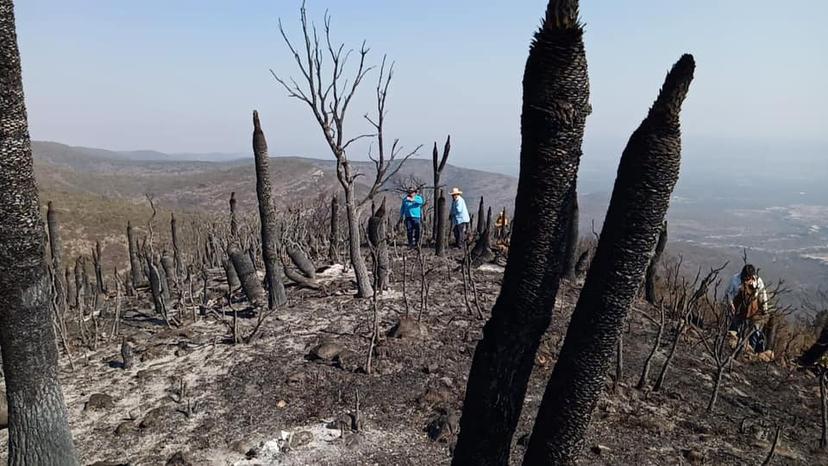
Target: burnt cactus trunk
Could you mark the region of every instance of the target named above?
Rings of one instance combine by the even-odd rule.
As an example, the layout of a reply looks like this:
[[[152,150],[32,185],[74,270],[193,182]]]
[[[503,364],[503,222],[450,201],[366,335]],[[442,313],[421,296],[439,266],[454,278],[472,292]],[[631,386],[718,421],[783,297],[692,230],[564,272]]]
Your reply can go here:
[[[237,213],[236,211],[237,207],[237,202],[235,196],[235,192],[231,192],[229,203],[230,211],[230,233],[233,240],[238,241],[238,230]]]
[[[171,237],[173,250],[175,269],[176,275],[173,275],[173,280],[178,281],[178,274],[182,274],[185,269],[181,255],[178,238],[178,233],[177,222],[173,213],[171,213],[170,216]]]
[[[523,464],[573,464],[583,446],[583,439],[613,358],[623,322],[640,287],[650,257],[655,247],[679,172],[681,147],[679,121],[680,110],[692,80],[695,66],[692,56],[684,55],[673,67],[648,115],[631,137],[622,155],[612,196],[597,249],[571,320],[558,360],[546,388]]]
[[[254,130],[253,135],[253,149],[255,158],[256,176],[256,189],[259,208],[263,256],[265,268],[265,281],[268,293],[268,308],[273,309],[286,303],[287,299],[282,279],[283,272],[281,262],[279,258],[280,240],[276,216],[272,203],[272,193],[269,169],[269,158],[266,140],[260,124],[258,112],[254,110],[253,115]]]
[[[512,439],[521,411],[529,378],[541,337],[548,327],[559,286],[567,215],[566,208],[578,167],[586,117],[590,113],[588,81],[582,28],[578,21],[577,1],[551,1],[540,30],[536,33],[526,65],[523,83],[523,103],[521,121],[521,167],[515,206],[511,246],[501,290],[475,352],[468,381],[458,440],[453,461],[455,465],[497,465],[508,464]]]
[[[131,271],[130,274],[133,288],[136,289],[142,285],[143,280],[142,273],[143,267],[141,263],[137,249],[138,249],[137,239],[130,221],[128,221],[127,228],[127,233],[128,251]]]
[[[339,230],[339,204],[336,196],[334,195],[331,201],[331,210],[329,248],[328,254],[329,260],[332,264],[340,263],[339,248],[339,239],[340,235]]]
[[[308,278],[313,279],[316,277],[316,267],[306,254],[297,246],[293,244],[289,244],[286,248],[286,251],[291,261],[298,269],[302,274]]]
[[[250,257],[234,245],[229,248],[228,252],[237,276],[241,284],[241,286],[251,305],[258,307],[266,305],[268,301],[268,297],[257,276]]]
[[[60,237],[59,224],[56,210],[50,200],[47,209],[47,221],[49,242],[51,261],[51,266],[54,273],[54,282],[56,297],[55,297],[59,307],[58,311],[64,314],[67,304],[67,284],[64,280],[62,261],[62,242]]]
[[[389,277],[390,263],[386,239],[386,201],[384,197],[382,203],[369,219],[368,224],[368,239],[371,245],[376,276],[375,283],[379,291],[387,289],[389,285]]]
[[[482,235],[485,228],[485,223],[486,219],[485,215],[486,213],[485,211],[484,198],[481,196],[478,209],[477,217],[476,232],[478,236]]]
[[[102,261],[102,250],[100,242],[96,240],[95,248],[92,251],[93,264],[96,280],[96,292],[99,294],[104,294],[107,292],[107,288],[104,279]]]
[[[799,357],[799,363],[806,366],[810,366],[816,364],[828,351],[828,323],[823,328],[817,341]]]
[[[438,191],[438,195],[435,213],[436,219],[435,225],[436,229],[435,238],[435,251],[436,255],[443,256],[447,247],[447,223],[448,225],[446,198],[445,199],[444,191],[441,187]]]
[[[225,258],[222,262],[222,267],[224,268],[227,281],[228,285],[228,289],[230,293],[231,293],[238,289],[241,285],[238,275],[232,262],[229,258]]]
[[[655,306],[657,300],[655,288],[655,281],[657,268],[662,254],[666,246],[668,236],[667,231],[667,221],[664,221],[659,234],[657,243],[652,257],[647,268],[645,276],[645,284],[644,289],[646,301]]]
[[[439,199],[438,192],[442,195],[441,177],[449,155],[451,146],[450,141],[450,134],[445,141],[442,157],[439,153],[436,142],[434,143],[432,155],[433,169],[433,187],[435,195],[435,199]],[[440,214],[439,208],[434,211],[434,220],[432,223],[432,240],[436,242],[440,242],[442,237],[439,230],[439,223],[446,216]],[[445,249],[445,245],[443,245],[442,249]]]
[[[22,82],[12,0],[0,0],[0,343],[8,406],[8,465],[74,465],[78,464],[67,420],[67,413],[58,377],[57,364],[58,357],[52,321],[50,288],[45,253],[45,234],[33,170],[33,163]]]
[[[576,277],[576,266],[578,259],[579,229],[579,208],[577,196],[577,189],[573,185],[573,192],[569,209],[569,222],[567,236],[566,248],[564,258],[564,273],[567,280],[575,281]]]

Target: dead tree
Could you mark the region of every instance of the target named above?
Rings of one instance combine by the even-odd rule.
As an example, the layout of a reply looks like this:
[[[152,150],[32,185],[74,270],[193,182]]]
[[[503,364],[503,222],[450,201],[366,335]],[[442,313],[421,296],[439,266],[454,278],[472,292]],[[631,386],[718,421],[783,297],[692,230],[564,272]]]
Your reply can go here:
[[[477,344],[468,380],[458,440],[454,454],[453,465],[491,465],[508,464],[512,439],[521,411],[529,377],[541,336],[548,328],[560,281],[567,214],[565,210],[578,167],[586,117],[590,112],[587,68],[582,38],[583,30],[577,20],[577,5],[566,11],[554,0],[549,5],[546,17],[532,44],[524,73],[521,125],[520,177],[516,196],[511,247],[500,293],[484,328],[482,340]],[[542,197],[544,202],[533,202]]]
[[[253,135],[253,148],[255,160],[256,176],[256,190],[259,209],[262,250],[265,268],[265,281],[268,293],[268,309],[274,309],[285,304],[287,300],[282,280],[283,272],[279,254],[281,246],[275,212],[272,203],[272,192],[269,169],[269,158],[265,136],[261,128],[258,112],[254,110],[253,115],[254,130]]]
[[[576,268],[578,260],[579,228],[579,206],[577,196],[577,188],[573,185],[573,193],[571,197],[571,202],[569,206],[569,221],[567,233],[564,268],[564,273],[567,280],[573,282],[577,279]]]
[[[142,270],[143,270],[137,249],[138,249],[137,239],[130,221],[128,221],[127,228],[127,237],[129,258],[130,262],[132,287],[137,290],[143,283]]]
[[[171,239],[173,251],[175,275],[173,277],[174,282],[178,283],[179,275],[182,274],[185,269],[184,267],[178,240],[178,232],[177,223],[174,215],[171,211],[170,217]]]
[[[104,294],[108,292],[104,281],[102,261],[102,250],[100,241],[96,240],[95,248],[92,249],[92,256],[93,264],[96,280],[96,292],[99,294]]]
[[[662,254],[666,246],[667,240],[667,221],[665,220],[660,231],[656,247],[647,269],[645,277],[645,284],[644,288],[646,301],[652,305],[656,305],[655,279],[657,268]]]
[[[231,192],[231,196],[229,201],[230,211],[230,232],[231,236],[234,240],[238,240],[238,225],[236,209],[237,207],[237,202],[235,196],[235,192]]]
[[[819,375],[820,407],[821,434],[819,443],[819,447],[823,450],[828,449],[828,369],[824,366],[819,366]]]
[[[388,153],[384,139],[384,128],[388,90],[393,74],[393,64],[386,66],[386,58],[382,60],[376,92],[377,115],[373,117],[365,116],[373,128],[373,134],[362,134],[346,139],[344,122],[353,97],[372,67],[365,64],[369,50],[364,42],[351,63],[356,63],[351,73],[347,73],[346,65],[353,50],[344,48],[344,44],[335,45],[331,37],[330,18],[327,14],[324,19],[324,32],[320,35],[315,26],[309,23],[304,5],[300,8],[300,19],[304,49],[301,54],[286,34],[280,19],[279,28],[284,42],[291,52],[302,75],[299,83],[292,79],[286,80],[271,70],[273,77],[288,93],[289,97],[296,98],[309,106],[336,161],[337,178],[344,192],[348,232],[350,260],[356,277],[358,297],[369,298],[373,295],[371,280],[360,247],[360,218],[362,209],[399,170],[408,159],[417,153],[419,146],[406,154],[398,140],[394,140]],[[369,157],[375,165],[374,179],[362,201],[356,198],[356,178],[361,175],[352,167],[347,153],[352,144],[364,138],[376,138],[376,156],[369,151]]]
[[[484,200],[483,196],[481,196],[479,204],[477,216],[476,231],[478,237],[480,237],[485,229],[486,225],[485,224],[485,209]]]
[[[45,231],[40,212],[25,105],[12,0],[0,0],[0,343],[8,406],[8,464],[12,466],[41,464],[58,465],[78,465],[77,459],[67,419],[67,413],[57,371],[58,356],[50,300],[50,289],[45,252]]]
[[[47,220],[51,265],[54,274],[55,298],[58,305],[58,311],[61,316],[65,313],[67,303],[67,285],[64,279],[62,261],[62,242],[60,237],[59,224],[56,210],[53,206],[52,201],[49,200],[47,210]]]
[[[296,244],[288,244],[286,248],[287,253],[292,262],[304,276],[310,279],[315,279],[316,275],[316,267],[304,252]]]
[[[449,156],[450,150],[450,135],[448,135],[445,142],[442,156],[439,154],[436,140],[434,143],[432,154],[434,199],[438,199],[442,195],[443,187],[441,184],[441,177]],[[434,217],[432,235],[432,240],[436,243],[441,241],[442,237],[439,230],[439,222],[444,221],[445,213],[445,206],[440,210],[438,203],[434,213]],[[441,249],[445,249],[445,244],[443,244]],[[440,255],[439,251],[437,254]]]
[[[374,285],[379,288],[374,291],[381,292],[389,287],[389,277],[390,263],[386,238],[386,200],[384,197],[380,206],[369,219],[368,226],[368,238],[371,248],[376,276]]]
[[[636,386],[637,390],[644,390],[648,385],[649,373],[652,361],[661,344],[665,326],[665,312],[664,303],[662,302],[658,304],[659,314],[659,321],[649,318],[658,325],[656,337],[650,352],[644,362],[639,380]]]
[[[669,72],[658,97],[643,122],[630,138],[619,163],[618,174],[597,249],[573,315],[557,362],[545,391],[524,460],[524,464],[548,464],[573,463],[582,448],[584,436],[600,394],[627,313],[641,286],[649,259],[656,245],[658,234],[667,212],[673,189],[678,179],[681,150],[679,122],[680,111],[693,77],[695,66],[693,56],[683,55]]]
[[[339,239],[340,235],[339,230],[339,205],[337,197],[334,195],[331,200],[330,213],[330,225],[329,248],[328,255],[329,261],[333,264],[339,263],[340,259],[339,252]]]
[[[267,304],[267,296],[258,278],[248,255],[242,252],[237,246],[233,245],[229,248],[228,252],[243,290],[249,302],[255,307],[260,307]]]
[[[435,254],[438,256],[443,256],[448,245],[447,227],[448,223],[446,201],[443,188],[439,188],[437,191],[438,193],[435,218]]]

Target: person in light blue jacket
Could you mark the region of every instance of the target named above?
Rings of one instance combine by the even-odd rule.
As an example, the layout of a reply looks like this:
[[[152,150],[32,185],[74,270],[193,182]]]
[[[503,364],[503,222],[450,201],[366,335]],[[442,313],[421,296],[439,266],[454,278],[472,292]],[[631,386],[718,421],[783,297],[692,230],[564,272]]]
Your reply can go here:
[[[423,197],[418,194],[418,189],[413,187],[408,189],[408,193],[402,200],[400,212],[400,216],[404,220],[407,234],[408,247],[412,249],[416,248],[419,244],[421,235],[421,227],[422,207],[425,203]]]
[[[455,240],[455,247],[465,249],[466,243],[466,233],[467,227],[470,221],[470,216],[465,201],[462,196],[462,192],[455,186],[450,193],[453,199],[451,207],[451,215]]]

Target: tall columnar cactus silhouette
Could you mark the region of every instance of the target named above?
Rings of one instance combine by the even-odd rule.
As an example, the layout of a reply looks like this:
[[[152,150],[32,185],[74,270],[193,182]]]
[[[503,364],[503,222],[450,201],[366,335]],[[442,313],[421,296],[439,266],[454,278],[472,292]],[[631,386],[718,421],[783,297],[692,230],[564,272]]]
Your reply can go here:
[[[137,238],[135,237],[135,233],[130,221],[127,222],[127,236],[128,250],[131,272],[131,278],[133,289],[136,289],[141,286],[143,281],[142,274],[143,267],[138,252]]]
[[[447,207],[446,200],[443,188],[439,188],[437,191],[437,200],[435,212],[435,253],[439,256],[443,256],[448,244],[447,227],[448,223],[447,212]]]
[[[374,285],[379,293],[388,288],[390,279],[389,278],[390,262],[386,238],[386,199],[384,198],[379,208],[374,211],[368,222],[368,239],[372,248],[372,254],[374,262],[374,271],[376,275]]]
[[[639,289],[648,263],[657,241],[679,173],[681,145],[680,139],[679,114],[693,77],[695,65],[692,55],[683,55],[669,72],[659,95],[647,116],[631,137],[622,155],[613,192],[596,252],[571,320],[560,354],[546,389],[523,464],[573,464],[582,447],[583,438],[612,360],[622,324]]]
[[[40,212],[38,194],[33,171],[33,163],[22,82],[20,57],[18,48],[12,0],[0,0],[0,342],[9,416],[8,465],[78,465],[67,419],[67,413],[57,371],[57,355],[50,303],[50,288],[45,253],[45,231]]]
[[[579,164],[585,121],[590,112],[587,67],[577,1],[552,0],[549,4],[542,26],[535,36],[525,68],[521,125],[522,142],[520,156],[521,170],[516,199],[511,247],[500,293],[476,349],[468,381],[464,406],[453,464],[461,465],[507,464],[511,442],[521,411],[529,377],[541,336],[549,324],[560,281],[563,247],[568,214],[567,207]]]
[[[237,201],[235,197],[235,192],[231,192],[231,195],[229,200],[230,214],[230,233],[233,240],[236,241],[238,240],[238,232],[237,209]]]
[[[655,305],[657,300],[655,288],[655,282],[658,265],[666,245],[668,237],[667,224],[666,219],[663,223],[654,252],[646,270],[644,289],[645,299],[651,304]]]
[[[338,263],[340,261],[339,252],[339,235],[340,237],[339,228],[339,203],[336,195],[333,195],[331,201],[331,210],[329,246],[328,256],[329,260],[332,264]]]
[[[441,181],[441,177],[449,156],[451,147],[450,140],[450,135],[448,135],[444,145],[442,157],[439,153],[436,140],[434,143],[432,153],[433,175],[433,180],[434,198],[438,199],[438,193],[443,187],[440,185]],[[438,208],[434,212],[434,220],[432,224],[432,239],[435,243],[440,241],[441,236],[438,230],[438,223],[445,216]],[[445,244],[441,247],[445,250]]]
[[[276,216],[272,203],[272,195],[269,168],[269,158],[265,136],[261,128],[258,112],[254,110],[253,115],[254,130],[253,135],[253,145],[256,173],[256,189],[259,208],[263,258],[265,267],[265,282],[267,286],[269,308],[273,309],[286,303],[287,299],[282,279],[283,271],[281,262],[279,258],[279,251],[281,247]]]
[[[569,221],[564,259],[564,275],[567,280],[573,281],[577,278],[575,269],[578,258],[579,228],[579,209],[576,186],[573,186],[573,193],[571,197],[571,202],[569,208]]]
[[[50,200],[47,205],[47,220],[49,243],[52,269],[54,275],[55,297],[59,307],[58,311],[64,314],[67,304],[67,295],[66,284],[64,280],[62,261],[62,243],[60,235],[59,223],[56,210]]]

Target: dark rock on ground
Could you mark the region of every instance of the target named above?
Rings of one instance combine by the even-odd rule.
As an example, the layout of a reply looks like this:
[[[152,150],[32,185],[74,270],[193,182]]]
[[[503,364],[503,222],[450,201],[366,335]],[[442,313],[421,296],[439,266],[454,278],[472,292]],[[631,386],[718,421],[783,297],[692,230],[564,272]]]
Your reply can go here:
[[[109,409],[114,407],[114,401],[112,397],[106,394],[98,393],[91,395],[85,406],[84,410],[94,410]]]

